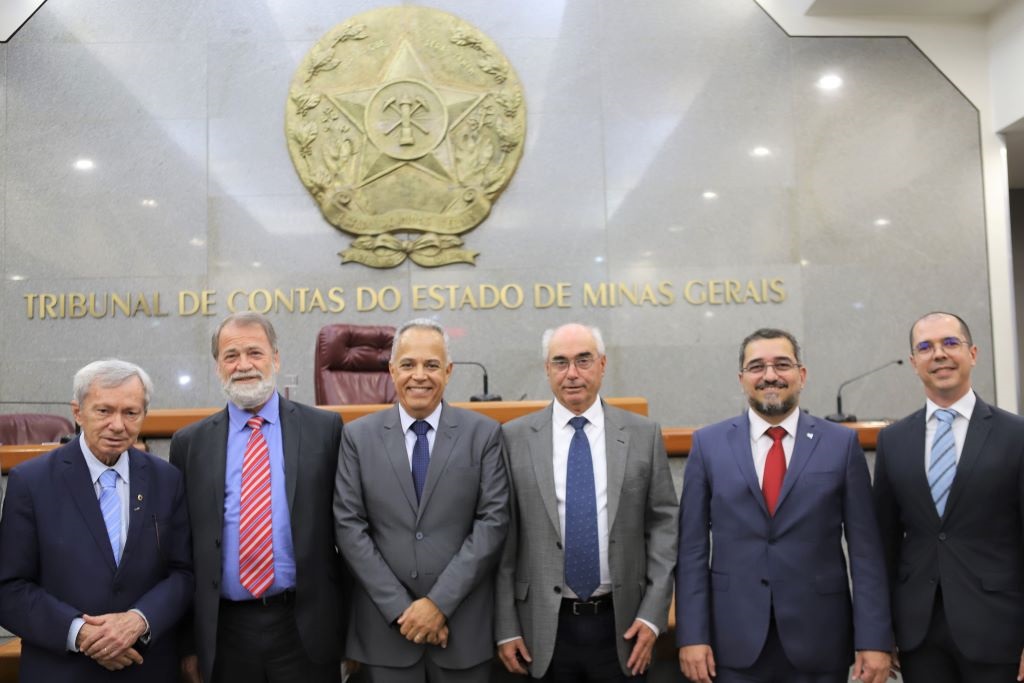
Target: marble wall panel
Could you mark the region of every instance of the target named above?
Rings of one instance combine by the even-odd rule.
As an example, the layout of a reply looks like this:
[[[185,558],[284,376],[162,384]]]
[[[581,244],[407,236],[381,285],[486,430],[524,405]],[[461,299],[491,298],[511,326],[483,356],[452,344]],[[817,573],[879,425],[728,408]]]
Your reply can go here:
[[[609,358],[604,395],[647,395],[653,416],[668,425],[701,424],[735,414],[745,405],[736,381],[738,343],[753,328],[770,325],[790,329],[804,342],[809,378],[803,405],[817,414],[831,413],[840,381],[905,354],[905,328],[919,313],[935,308],[955,308],[971,321],[982,352],[976,374],[980,393],[991,399],[992,375],[977,113],[906,39],[788,38],[752,0],[700,0],[650,3],[448,0],[434,4],[478,26],[499,44],[522,80],[529,117],[521,166],[485,223],[462,237],[478,262],[428,270],[408,263],[386,272],[339,262],[351,239],[328,224],[295,176],[284,138],[284,102],[294,68],[310,45],[347,16],[390,3],[284,0],[112,0],[101,8],[50,0],[14,41],[0,49],[0,186],[4,188],[0,218],[0,358],[0,401],[26,390],[67,386],[74,369],[99,355],[118,353],[139,361],[158,378],[158,405],[222,405],[207,338],[230,304],[260,307],[275,294],[296,304],[290,313],[281,301],[268,312],[281,332],[282,384],[295,384],[294,398],[312,402],[313,343],[321,325],[338,322],[394,325],[419,314],[434,317],[451,331],[453,357],[487,365],[491,391],[510,399],[550,397],[538,346],[542,329],[575,319],[597,324],[605,331]],[[22,295],[42,291],[211,291],[210,314],[126,320],[28,321]],[[919,382],[905,365],[888,369],[848,389],[847,407],[868,417],[901,415],[920,403]],[[480,296],[481,286],[523,286],[528,302],[515,308],[412,301],[415,287]],[[706,300],[709,291],[775,278],[787,295],[782,302]],[[460,365],[449,386],[449,398],[462,401],[483,388],[478,369]],[[532,302],[534,284],[564,284],[571,302],[563,307]],[[825,68],[841,73],[844,88],[827,94],[814,86]],[[616,301],[585,300],[584,289],[624,287]],[[310,296],[333,289],[346,305],[312,306]],[[387,286],[403,297],[397,306],[368,305]],[[71,167],[85,155],[97,164],[88,174]],[[628,301],[654,286],[653,300]]]

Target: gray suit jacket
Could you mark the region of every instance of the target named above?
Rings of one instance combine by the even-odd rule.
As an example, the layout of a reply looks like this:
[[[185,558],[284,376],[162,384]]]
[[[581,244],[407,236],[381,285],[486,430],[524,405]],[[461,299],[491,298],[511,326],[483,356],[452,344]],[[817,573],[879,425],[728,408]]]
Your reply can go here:
[[[647,418],[604,404],[606,445],[609,542],[609,564],[613,586],[616,631],[623,635],[637,617],[652,623],[664,632],[673,588],[672,576],[676,558],[677,530],[677,502],[659,426]],[[539,679],[546,673],[554,650],[564,573],[564,561],[554,481],[552,445],[552,407],[507,423],[503,428],[506,445],[505,456],[513,494],[511,525],[498,576],[496,637],[498,641],[522,635],[532,656],[531,675]],[[618,638],[618,656],[623,672],[633,643]]]
[[[344,431],[338,468],[334,506],[337,544],[355,577],[346,648],[347,657],[373,665],[409,667],[425,656],[444,668],[460,669],[475,666],[494,656],[493,630],[494,576],[508,527],[508,482],[501,459],[500,424],[489,418],[444,403],[421,500],[417,505],[408,455],[397,406],[353,421]],[[394,623],[413,600],[428,596],[446,616],[450,635],[447,648],[408,642]]]
[[[306,653],[313,661],[324,662],[340,659],[343,566],[335,548],[331,515],[333,480],[342,428],[341,419],[335,414],[280,398],[280,410],[287,496],[296,566],[296,623]],[[204,680],[211,681],[215,651],[220,592],[228,416],[226,409],[174,433],[170,448],[170,460],[184,475],[191,524],[196,582],[193,630],[187,630],[184,645],[186,653],[197,653]]]

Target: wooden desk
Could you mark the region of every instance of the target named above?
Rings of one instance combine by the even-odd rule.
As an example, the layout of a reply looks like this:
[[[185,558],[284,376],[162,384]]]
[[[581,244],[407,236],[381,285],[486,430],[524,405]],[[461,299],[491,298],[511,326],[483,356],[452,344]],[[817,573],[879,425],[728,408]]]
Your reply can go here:
[[[0,647],[0,683],[16,683],[18,679],[20,655],[21,651],[21,642],[19,638],[14,637],[7,640]]]

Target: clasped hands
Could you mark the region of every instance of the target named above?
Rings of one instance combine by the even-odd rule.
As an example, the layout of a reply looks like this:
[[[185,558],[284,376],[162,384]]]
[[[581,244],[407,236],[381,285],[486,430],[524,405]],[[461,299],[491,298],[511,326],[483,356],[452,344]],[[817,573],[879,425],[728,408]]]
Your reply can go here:
[[[132,645],[145,633],[147,627],[144,619],[136,612],[129,611],[95,616],[83,614],[84,623],[77,636],[76,646],[80,652],[91,658],[105,668],[111,671],[123,669],[133,664],[142,664],[143,658]]]
[[[401,634],[409,641],[419,644],[438,645],[443,648],[447,646],[448,636],[448,629],[445,616],[430,598],[424,597],[413,601],[397,619]]]

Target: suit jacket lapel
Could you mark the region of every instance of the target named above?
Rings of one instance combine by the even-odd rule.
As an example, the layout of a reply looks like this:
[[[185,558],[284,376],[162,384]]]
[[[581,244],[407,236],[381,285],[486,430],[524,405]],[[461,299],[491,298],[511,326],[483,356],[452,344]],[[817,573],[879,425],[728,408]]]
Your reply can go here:
[[[279,396],[279,418],[281,422],[281,432],[285,477],[287,504],[290,512],[294,507],[297,484],[301,474],[299,470],[301,465],[299,455],[301,448],[301,440],[302,432],[295,406],[288,400],[283,397]]]
[[[608,529],[614,529],[614,523],[620,500],[620,495],[624,479],[626,462],[629,452],[629,442],[628,433],[617,422],[602,398],[602,405],[604,409],[606,466],[606,474],[607,480],[606,487],[608,511]]]
[[[794,486],[801,473],[809,461],[820,440],[816,431],[817,419],[801,411],[799,417],[796,432],[794,436],[794,443],[793,452],[783,480],[783,485],[776,506],[776,517],[784,503],[787,496]]]
[[[751,446],[749,417],[745,411],[735,420],[727,437],[733,457],[740,472],[741,477],[746,483],[751,493],[766,516],[769,516],[755,468]]]
[[[142,531],[147,525],[147,516],[149,484],[149,469],[144,457],[132,448],[128,450],[129,463],[129,496],[128,500],[129,510],[128,514],[129,524],[127,537],[122,555],[122,560],[119,566],[124,566],[125,562],[138,544]]]
[[[553,467],[552,403],[546,408],[536,413],[529,418],[532,422],[531,428],[534,432],[527,444],[541,496],[545,508],[556,533],[561,534],[561,527],[558,514]]]
[[[383,432],[381,436],[385,452],[394,472],[398,485],[414,513],[418,513],[418,508],[406,444],[397,405],[388,410],[390,411],[384,423]]]
[[[945,509],[945,516],[948,516],[963,494],[970,476],[982,453],[984,444],[992,428],[992,408],[978,398],[974,410],[968,425],[967,433]]]
[[[446,403],[442,403],[442,410],[439,418],[438,427],[428,465],[427,476],[421,498],[417,518],[422,514],[426,507],[432,494],[444,472],[452,455],[459,436],[457,415]]]
[[[225,490],[226,486],[226,464],[229,421],[228,412],[226,406],[224,410],[214,415],[212,420],[205,427],[207,433],[203,436],[197,435],[196,442],[210,445],[202,451],[211,454],[206,462],[193,463],[192,467],[202,467],[205,474],[195,480],[203,482],[204,490],[199,493],[205,500],[209,500],[212,507],[209,519],[217,521],[217,529],[223,528]]]
[[[112,573],[116,571],[113,553],[92,480],[77,438],[68,445],[63,454],[63,479],[69,495],[77,506],[84,522]]]

